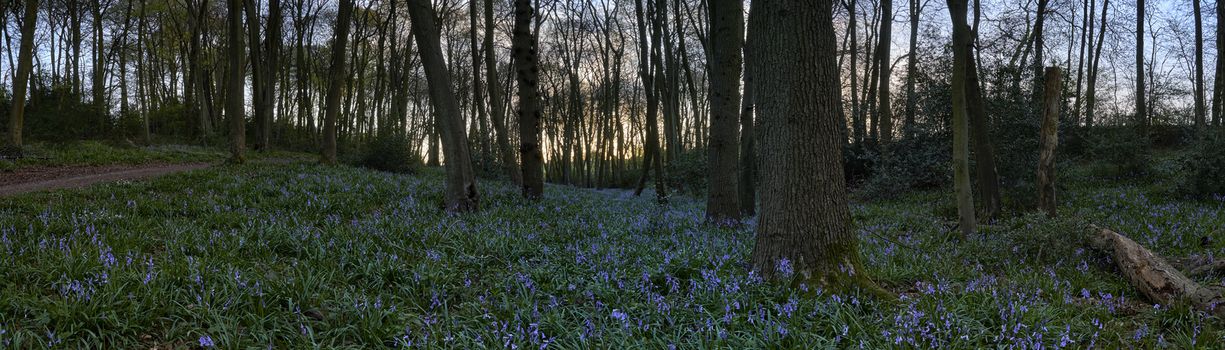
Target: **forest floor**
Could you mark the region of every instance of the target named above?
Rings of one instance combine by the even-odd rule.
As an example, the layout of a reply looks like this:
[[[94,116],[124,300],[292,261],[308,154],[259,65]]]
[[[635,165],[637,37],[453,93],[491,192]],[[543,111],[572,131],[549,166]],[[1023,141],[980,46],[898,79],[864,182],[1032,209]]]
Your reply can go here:
[[[8,196],[36,191],[84,187],[104,182],[141,180],[168,174],[200,169],[208,167],[210,163],[181,163],[177,164],[118,165],[100,166],[59,166],[25,167],[6,174],[0,180],[0,197]]]
[[[754,222],[735,229],[704,225],[702,201],[678,195],[664,208],[648,193],[636,198],[621,190],[589,190],[550,185],[542,202],[525,202],[513,184],[481,180],[481,212],[448,216],[439,210],[443,177],[435,168],[413,176],[301,163],[225,165],[142,180],[0,197],[0,348],[189,348],[211,346],[226,348],[364,348],[405,345],[470,349],[515,346],[571,348],[1079,348],[1223,348],[1225,324],[1186,305],[1150,305],[1122,279],[1108,258],[1083,246],[1088,223],[1112,228],[1170,258],[1225,255],[1225,199],[1188,200],[1167,194],[1169,166],[1158,164],[1156,174],[1136,181],[1093,176],[1092,166],[1070,167],[1061,172],[1061,203],[1059,220],[1017,209],[965,240],[955,239],[951,191],[914,192],[895,199],[852,203],[852,214],[865,264],[873,279],[900,297],[884,301],[860,294],[764,282],[746,269]],[[1204,276],[1200,283],[1220,284],[1220,276]]]
[[[146,147],[118,147],[98,142],[79,142],[66,144],[40,144],[28,147],[27,158],[11,161],[0,160],[0,197],[37,191],[83,187],[105,182],[140,180],[168,174],[205,168],[226,158],[228,154],[208,148],[182,145],[170,145]],[[256,152],[253,161],[260,162],[284,163],[306,160],[309,156],[290,152]]]

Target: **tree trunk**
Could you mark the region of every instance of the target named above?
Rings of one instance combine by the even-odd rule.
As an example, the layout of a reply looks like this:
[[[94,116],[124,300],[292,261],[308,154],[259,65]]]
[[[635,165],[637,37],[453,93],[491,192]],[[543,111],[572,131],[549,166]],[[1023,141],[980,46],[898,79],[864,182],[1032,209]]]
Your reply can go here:
[[[503,97],[503,92],[498,81],[496,54],[497,50],[493,43],[493,37],[495,30],[494,21],[493,0],[484,0],[484,19],[485,27],[484,40],[487,52],[484,58],[487,75],[489,82],[488,87],[491,110],[491,120],[496,136],[496,140],[499,156],[513,183],[517,185],[522,185],[522,174],[511,148],[504,107],[502,103]]]
[[[971,30],[966,23],[967,7],[966,0],[947,0],[948,6],[953,24],[953,50],[954,56],[952,81],[953,143],[953,160],[954,181],[961,234],[964,238],[976,232],[976,223],[972,192],[968,168],[969,168],[968,129],[967,83],[972,58],[971,51]]]
[[[102,10],[100,2],[95,1],[92,5],[92,15],[94,23],[93,30],[94,38],[94,53],[92,54],[93,68],[91,83],[91,90],[93,99],[92,104],[93,108],[100,114],[109,108],[106,102],[104,85],[105,73],[106,68],[103,63],[105,59],[104,52],[103,28],[102,21]]]
[[[859,74],[858,63],[859,51],[857,27],[857,5],[856,0],[850,0],[845,3],[849,14],[848,26],[850,45],[850,82],[851,104],[852,130],[852,143],[858,146],[861,144],[866,136],[866,125],[863,117],[860,111],[859,90],[858,86]]]
[[[740,104],[740,81],[744,32],[743,5],[742,0],[709,0],[711,48],[710,63],[710,106],[709,175],[706,217],[708,221],[720,224],[739,220],[741,216],[738,188],[738,140]]]
[[[646,147],[643,158],[644,163],[642,175],[634,195],[640,195],[643,189],[649,173],[654,169],[657,201],[663,204],[667,199],[667,193],[664,183],[663,158],[660,150],[657,115],[659,107],[659,102],[654,79],[656,75],[653,69],[658,66],[659,56],[651,51],[651,47],[658,50],[661,34],[658,26],[652,26],[650,41],[647,36],[646,29],[649,24],[647,20],[653,17],[653,13],[644,11],[649,10],[643,6],[643,0],[635,0],[635,10],[638,22],[639,49],[639,70],[644,89],[647,104],[646,108],[644,141]]]
[[[1217,54],[1214,84],[1214,88],[1212,114],[1212,124],[1218,127],[1222,125],[1223,115],[1225,111],[1225,77],[1225,43],[1225,26],[1219,24],[1225,23],[1225,6],[1216,5],[1216,23],[1218,23],[1216,31],[1216,44]]]
[[[479,209],[479,197],[461,114],[451,80],[450,74],[443,58],[438,28],[434,20],[436,18],[431,3],[427,1],[409,1],[408,6],[412,29],[429,85],[430,99],[435,108],[435,124],[441,137],[446,159],[445,166],[447,177],[444,194],[446,211],[452,213],[475,211]]]
[[[1097,46],[1090,58],[1086,92],[1085,121],[1086,127],[1092,127],[1095,115],[1096,97],[1096,85],[1101,55],[1104,44],[1104,38],[1106,31],[1107,17],[1109,0],[1104,0],[1098,30],[1098,37],[1095,42]]]
[[[1204,65],[1203,48],[1204,44],[1201,6],[1200,5],[1200,0],[1192,0],[1193,5],[1195,32],[1195,70],[1194,87],[1193,91],[1194,95],[1194,120],[1196,131],[1203,130],[1206,121],[1205,114],[1205,106],[1204,93],[1205,89],[1204,78]]]
[[[259,31],[259,16],[256,7],[257,0],[243,0],[248,23],[247,28],[250,67],[252,71],[252,104],[254,115],[255,140],[253,146],[256,151],[263,151],[265,146],[263,142],[264,124],[263,120],[267,117],[268,110],[264,100],[267,97],[262,94],[264,87],[267,83],[265,73],[266,68],[263,63],[263,57]]]
[[[878,59],[877,65],[879,70],[877,77],[879,81],[878,93],[879,99],[878,107],[879,139],[883,150],[892,141],[893,127],[891,104],[891,88],[890,84],[891,72],[891,44],[892,22],[892,0],[881,0],[881,21],[878,47],[876,51]]]
[[[482,52],[477,35],[477,19],[478,7],[475,1],[469,3],[470,47],[472,62],[472,101],[476,112],[475,115],[479,129],[478,133],[480,141],[480,161],[483,170],[489,171],[489,148],[487,124],[486,122],[488,117],[484,97],[484,89],[481,77]],[[485,48],[489,50],[493,50],[490,46]]]
[[[1043,79],[1044,56],[1044,31],[1046,15],[1049,0],[1038,0],[1035,24],[1033,34],[1033,51],[1034,59],[1032,63],[1032,69],[1034,76],[1033,96],[1031,100],[1031,108],[1028,110],[1034,110],[1042,105],[1042,99],[1044,95],[1042,89],[1044,85]]]
[[[531,31],[532,18],[536,14],[531,0],[515,0],[515,23],[512,42],[518,86],[519,116],[520,156],[523,162],[523,178],[522,191],[525,198],[536,200],[543,195],[543,162],[540,141],[540,122],[541,114],[538,87],[538,70],[537,66],[538,54],[535,37]]]
[[[22,21],[20,45],[18,55],[18,66],[13,81],[12,107],[9,116],[9,134],[5,141],[5,146],[19,149],[16,154],[20,156],[20,149],[23,145],[22,134],[28,82],[33,67],[33,42],[37,25],[38,0],[26,0],[24,5],[24,16]]]
[[[1040,132],[1040,144],[1039,162],[1037,175],[1038,201],[1038,208],[1046,213],[1048,217],[1055,217],[1057,206],[1055,188],[1055,153],[1058,142],[1057,134],[1058,130],[1060,109],[1062,104],[1060,84],[1062,80],[1061,72],[1058,67],[1047,67],[1045,74],[1045,83],[1042,120]]]
[[[917,46],[920,15],[923,5],[922,0],[909,0],[910,11],[909,24],[910,24],[909,47],[907,58],[907,65],[905,118],[903,122],[902,132],[904,139],[909,139],[913,137],[915,130],[915,120],[917,112],[917,96],[915,90],[915,76],[917,73]]]
[[[324,118],[323,145],[321,163],[330,165],[337,163],[337,127],[341,106],[341,94],[347,77],[345,55],[354,4],[352,0],[340,0],[338,15],[332,49],[330,74],[325,102]]]
[[[836,41],[832,21],[832,1],[753,1],[748,36],[753,48],[751,68],[758,90],[754,97],[759,115],[758,129],[763,173],[761,185],[762,208],[751,258],[752,268],[767,278],[791,278],[791,274],[814,285],[830,288],[871,285],[860,262],[856,236],[851,232],[847,194],[843,172],[842,148],[844,127],[838,70],[835,61]]]
[[[1144,143],[1147,144],[1148,134],[1148,124],[1146,98],[1146,90],[1144,64],[1144,44],[1145,0],[1137,0],[1136,5],[1136,14],[1137,18],[1136,31],[1136,46],[1135,65],[1136,75],[1135,79],[1136,83],[1135,88],[1135,121],[1139,136]]]
[[[243,45],[242,40],[242,0],[228,0],[228,78],[226,104],[226,113],[229,120],[229,129],[231,142],[230,146],[231,154],[230,163],[244,163],[245,139],[244,90],[244,78],[242,56]]]
[[[966,50],[963,54],[970,58],[966,63],[967,70],[965,83],[966,95],[966,106],[971,130],[970,135],[973,145],[976,182],[984,218],[993,219],[1000,213],[1002,206],[999,179],[994,152],[994,147],[991,141],[990,127],[979,77],[978,66],[969,46],[959,46],[955,49]],[[972,31],[971,36],[977,36]]]
[[[754,100],[753,96],[756,92],[755,83],[750,72],[752,51],[747,44],[743,46],[744,76],[744,85],[740,116],[740,160],[738,189],[742,215],[747,217],[756,215],[756,205],[755,186],[757,178],[757,161],[755,145]]]
[[[1085,73],[1086,47],[1091,51],[1093,47],[1092,42],[1094,26],[1094,14],[1096,11],[1096,0],[1082,0],[1082,26],[1078,58],[1076,85],[1074,93],[1076,94],[1076,102],[1074,106],[1072,116],[1074,125],[1080,124],[1082,106],[1084,101],[1084,95],[1082,95],[1082,83]]]

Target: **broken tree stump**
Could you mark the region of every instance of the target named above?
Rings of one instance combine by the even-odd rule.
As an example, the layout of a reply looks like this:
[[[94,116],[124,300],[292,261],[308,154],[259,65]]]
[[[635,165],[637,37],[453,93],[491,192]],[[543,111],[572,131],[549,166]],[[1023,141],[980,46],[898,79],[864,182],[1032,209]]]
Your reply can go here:
[[[1055,217],[1057,206],[1055,188],[1055,154],[1058,143],[1058,119],[1062,100],[1060,87],[1062,83],[1060,67],[1047,67],[1045,71],[1045,90],[1042,109],[1042,119],[1040,131],[1040,142],[1039,163],[1037,173],[1038,208],[1046,213],[1048,217]]]
[[[1092,247],[1110,254],[1120,271],[1132,286],[1138,290],[1151,302],[1167,305],[1179,300],[1185,300],[1197,308],[1219,317],[1225,318],[1225,299],[1219,290],[1202,286],[1189,278],[1175,268],[1163,258],[1135,242],[1131,239],[1111,230],[1090,225],[1089,242]]]

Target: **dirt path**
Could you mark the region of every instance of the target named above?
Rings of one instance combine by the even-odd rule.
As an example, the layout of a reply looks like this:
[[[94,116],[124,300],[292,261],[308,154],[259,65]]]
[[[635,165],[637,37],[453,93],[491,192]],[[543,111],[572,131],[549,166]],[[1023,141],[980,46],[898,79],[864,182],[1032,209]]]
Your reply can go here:
[[[45,190],[86,187],[98,183],[125,180],[134,180],[150,178],[168,174],[200,169],[210,167],[210,163],[187,163],[185,164],[166,164],[119,166],[90,166],[46,167],[21,169],[11,173],[0,173],[0,197]]]

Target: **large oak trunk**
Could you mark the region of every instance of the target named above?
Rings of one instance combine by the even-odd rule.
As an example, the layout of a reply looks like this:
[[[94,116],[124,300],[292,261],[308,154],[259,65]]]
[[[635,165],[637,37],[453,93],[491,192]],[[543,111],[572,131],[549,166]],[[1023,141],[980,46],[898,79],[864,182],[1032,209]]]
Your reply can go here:
[[[837,287],[864,280],[866,276],[859,262],[857,241],[849,227],[850,221],[842,159],[844,121],[840,96],[839,74],[835,60],[836,42],[832,21],[832,1],[802,1],[772,2],[753,2],[749,26],[749,40],[753,46],[751,73],[757,88],[754,98],[759,122],[757,126],[762,176],[760,186],[761,210],[751,262],[754,269],[767,277],[786,277],[790,268],[801,278],[822,285]]]

